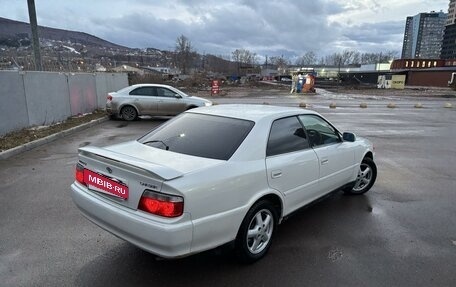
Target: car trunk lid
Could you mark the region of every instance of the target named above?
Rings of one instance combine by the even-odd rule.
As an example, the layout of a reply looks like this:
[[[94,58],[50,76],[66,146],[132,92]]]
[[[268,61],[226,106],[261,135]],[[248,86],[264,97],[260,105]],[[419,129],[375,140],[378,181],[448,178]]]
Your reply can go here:
[[[137,209],[140,198],[145,190],[160,191],[162,186],[163,181],[173,179],[182,176],[183,173],[171,168],[149,162],[140,158],[134,157],[116,152],[108,149],[93,147],[85,147],[79,149],[79,163],[84,169],[84,181],[88,188],[90,190],[105,198],[107,198],[129,208]]]
[[[86,171],[85,173],[86,183],[89,189],[104,197],[117,202],[122,205],[133,209],[137,209],[141,197],[145,190],[150,190],[160,192],[164,181],[174,180],[192,172],[217,165],[224,161],[186,155],[151,147],[140,143],[136,141],[131,141],[124,143],[110,146],[103,148],[88,146],[79,149],[79,163],[83,166]]]

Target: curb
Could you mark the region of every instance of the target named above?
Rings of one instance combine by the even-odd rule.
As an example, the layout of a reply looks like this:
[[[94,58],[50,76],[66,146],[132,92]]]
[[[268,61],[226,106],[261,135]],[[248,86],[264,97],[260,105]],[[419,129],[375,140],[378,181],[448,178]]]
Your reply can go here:
[[[99,119],[71,128],[48,136],[34,141],[29,142],[19,146],[0,152],[0,160],[4,160],[21,153],[56,140],[79,131],[86,129],[106,121],[110,118],[104,117]]]

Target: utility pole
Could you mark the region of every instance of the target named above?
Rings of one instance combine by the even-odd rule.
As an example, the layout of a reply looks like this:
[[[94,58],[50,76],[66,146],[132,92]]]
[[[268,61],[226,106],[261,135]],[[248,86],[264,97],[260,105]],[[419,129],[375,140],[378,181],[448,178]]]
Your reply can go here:
[[[42,71],[42,65],[40,51],[40,46],[38,34],[38,29],[36,13],[35,5],[34,0],[27,0],[29,16],[32,35],[32,39],[34,54],[35,70],[40,71]]]

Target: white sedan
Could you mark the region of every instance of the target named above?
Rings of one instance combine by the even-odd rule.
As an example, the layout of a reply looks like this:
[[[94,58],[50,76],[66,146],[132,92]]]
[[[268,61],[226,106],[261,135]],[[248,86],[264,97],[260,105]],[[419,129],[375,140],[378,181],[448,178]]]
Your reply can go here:
[[[73,200],[85,216],[94,223],[121,238],[141,248],[164,258],[176,258],[196,253],[232,242],[240,259],[246,262],[256,261],[266,254],[271,244],[276,227],[287,215],[333,191],[342,190],[349,194],[362,194],[369,190],[375,182],[377,170],[374,161],[373,145],[367,140],[357,137],[352,133],[342,133],[318,113],[303,109],[262,105],[220,105],[189,110],[136,140],[105,147],[84,147],[79,149],[79,161],[76,167],[75,181],[71,186]]]

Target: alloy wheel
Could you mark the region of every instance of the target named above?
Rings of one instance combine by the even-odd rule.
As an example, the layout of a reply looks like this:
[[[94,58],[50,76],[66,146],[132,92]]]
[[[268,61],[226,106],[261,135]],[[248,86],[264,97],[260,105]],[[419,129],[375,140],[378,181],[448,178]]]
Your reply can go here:
[[[272,235],[274,225],[274,221],[272,213],[267,209],[263,209],[258,211],[251,221],[248,228],[247,237],[247,247],[249,251],[253,254],[257,254],[263,251],[267,247]]]

